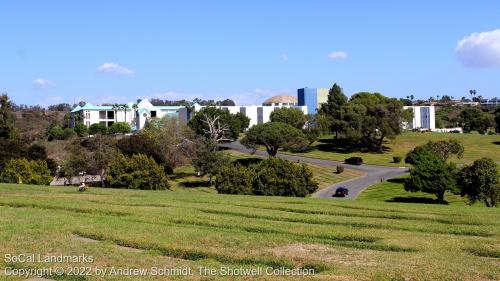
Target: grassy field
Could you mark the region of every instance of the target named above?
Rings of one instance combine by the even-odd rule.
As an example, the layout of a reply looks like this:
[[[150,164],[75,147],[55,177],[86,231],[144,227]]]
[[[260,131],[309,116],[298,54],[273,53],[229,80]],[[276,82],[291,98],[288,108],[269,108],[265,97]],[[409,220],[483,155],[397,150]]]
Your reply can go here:
[[[175,182],[172,191],[147,191],[92,188],[87,192],[78,192],[75,187],[51,187],[5,184],[0,185],[0,268],[8,267],[20,269],[63,266],[79,266],[95,268],[116,268],[191,267],[194,274],[190,279],[197,280],[219,279],[198,275],[198,267],[208,267],[220,270],[226,268],[264,268],[263,275],[254,280],[498,280],[500,276],[500,210],[468,205],[457,202],[447,205],[397,203],[374,199],[374,193],[366,192],[356,201],[336,201],[323,199],[218,195],[209,188],[180,188],[183,183]],[[32,253],[44,255],[90,255],[95,260],[91,263],[57,263],[15,262],[4,259],[5,254],[15,254]],[[58,278],[46,277],[61,280],[96,280],[181,279],[184,277],[122,276],[81,276],[77,277],[64,275]],[[315,269],[315,276],[267,276],[265,268]],[[0,273],[0,280],[22,280],[27,279],[6,276]],[[244,278],[215,275],[221,279],[252,279]]]
[[[382,153],[360,152],[357,148],[337,146],[331,143],[331,137],[326,137],[314,143],[314,149],[305,153],[295,153],[298,155],[322,159],[342,161],[346,158],[356,156],[362,157],[365,163],[377,165],[396,166],[405,166],[404,160],[402,163],[393,163],[393,156],[399,156],[404,159],[406,153],[415,147],[424,144],[429,141],[433,141],[453,139],[459,140],[465,147],[463,158],[459,159],[452,158],[451,161],[458,163],[469,163],[482,157],[489,157],[497,162],[500,161],[500,135],[494,135],[465,134],[443,133],[430,133],[406,132],[399,136],[394,140],[385,142],[386,153]]]

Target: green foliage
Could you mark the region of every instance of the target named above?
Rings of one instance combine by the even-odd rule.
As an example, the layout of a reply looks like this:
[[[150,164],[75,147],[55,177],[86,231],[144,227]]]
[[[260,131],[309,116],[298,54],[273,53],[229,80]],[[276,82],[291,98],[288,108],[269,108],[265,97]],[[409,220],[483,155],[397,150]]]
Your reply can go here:
[[[401,102],[394,98],[389,98],[384,96],[379,93],[373,93],[361,92],[352,96],[347,107],[353,107],[345,112],[344,120],[348,120],[348,125],[349,129],[357,133],[365,145],[375,148],[377,151],[382,152],[382,146],[384,138],[394,138],[402,132],[402,125],[404,121],[409,121],[412,115],[411,110],[404,110]]]
[[[88,135],[88,129],[86,125],[82,124],[76,124],[73,129],[78,136],[80,137],[84,137]]]
[[[496,125],[495,130],[497,133],[500,133],[500,110],[496,113],[495,117],[495,121]]]
[[[52,181],[52,177],[49,169],[46,162],[41,160],[29,160],[25,158],[18,158],[9,160],[0,175],[1,182],[14,183],[36,184],[39,185],[48,185]]]
[[[306,121],[306,117],[300,109],[296,108],[282,107],[283,108],[278,108],[273,110],[270,115],[270,121],[273,122],[279,122],[283,123],[288,124],[298,129],[302,129],[303,128]]]
[[[239,134],[249,123],[242,115],[231,114],[228,110],[209,106],[211,107],[204,107],[199,111],[189,120],[188,124],[197,135],[206,137],[218,142],[223,141],[233,141],[238,138]],[[215,124],[219,130],[215,130],[208,125],[209,121],[213,121],[216,120]]]
[[[472,131],[476,131],[482,134],[486,133],[488,129],[492,124],[492,117],[487,113],[483,112],[479,109],[474,107],[469,107],[462,110],[459,115],[459,121],[462,128],[465,133],[468,133]]]
[[[0,138],[5,139],[11,138],[13,134],[14,130],[13,125],[13,120],[14,118],[12,114],[12,104],[6,94],[2,94],[1,96],[0,94]]]
[[[257,195],[276,196],[291,196],[304,197],[309,194],[314,192],[318,188],[318,184],[313,179],[313,174],[307,167],[305,164],[299,165],[283,159],[274,157],[270,157],[265,160],[260,162],[255,168],[255,176],[253,180],[253,193]]]
[[[321,105],[319,112],[322,115],[327,116],[330,122],[330,129],[333,134],[334,132],[336,139],[339,133],[343,133],[347,128],[347,121],[343,117],[342,111],[342,107],[347,104],[348,100],[341,87],[335,83],[329,91],[327,102]]]
[[[83,172],[90,172],[90,167],[85,150],[80,144],[79,142],[74,142],[69,144],[67,148],[68,152],[68,156],[66,158],[62,163],[61,168],[59,171],[59,176],[65,177],[69,179],[74,176],[76,176]]]
[[[234,116],[234,120],[235,126],[240,128],[240,132],[242,132],[248,128],[250,123],[250,118],[249,118],[244,114],[240,112],[237,112]]]
[[[474,164],[463,167],[460,173],[459,179],[459,183],[461,190],[461,195],[469,197],[469,202],[472,204],[477,201],[484,202],[487,207],[496,207],[500,201],[500,188],[499,175],[496,164],[491,158],[482,158],[472,162]]]
[[[122,155],[120,155],[113,160],[109,165],[107,179],[110,187],[119,188],[153,190],[161,190],[169,188],[168,180],[164,172],[163,167],[157,164],[153,159],[142,154],[136,154],[130,158]]]
[[[402,157],[398,156],[394,156],[393,158],[393,162],[396,163],[400,163],[402,161]]]
[[[144,154],[154,159],[159,164],[163,166],[167,174],[171,174],[176,167],[183,165],[189,164],[194,156],[195,152],[194,133],[187,125],[174,118],[159,119],[149,123],[146,127],[137,134],[122,138],[117,143],[117,147],[126,155],[131,156],[135,154]]]
[[[29,146],[26,142],[18,139],[0,139],[0,170],[3,169],[9,160],[17,158],[26,158],[30,160],[42,160],[47,162],[51,171],[55,171],[56,165],[52,159],[47,158],[47,153],[44,146],[37,144],[33,144]]]
[[[96,123],[91,125],[90,126],[88,132],[91,135],[101,134],[103,135],[107,134],[107,128],[105,124]]]
[[[429,141],[427,144],[416,147],[406,155],[405,162],[414,165],[420,160],[421,156],[425,157],[428,151],[436,155],[443,161],[447,161],[450,156],[454,154],[457,158],[461,158],[463,156],[464,148],[462,144],[457,140],[451,139],[449,140],[433,141]]]
[[[240,165],[223,165],[219,170],[216,176],[215,184],[215,188],[219,193],[224,194],[252,194],[252,181],[254,174],[253,170]]]
[[[302,131],[288,124],[277,122],[267,122],[267,123],[255,125],[250,128],[241,142],[246,146],[255,149],[260,145],[265,146],[269,155],[274,157],[280,148],[298,150],[302,150],[308,147],[308,141],[302,132]]]
[[[129,123],[125,122],[114,122],[108,129],[108,133],[111,134],[123,134],[130,133],[131,131],[131,127]]]
[[[192,160],[196,172],[200,175],[208,175],[209,177],[210,183],[212,183],[212,179],[219,171],[223,167],[229,165],[231,161],[229,156],[226,152],[218,151],[217,144],[209,139],[203,139],[199,144],[196,153],[196,157]]]
[[[406,191],[416,192],[420,191],[437,195],[438,202],[444,203],[444,198],[445,192],[449,191],[456,194],[458,191],[456,178],[458,171],[454,164],[445,162],[439,155],[428,149],[421,149],[418,154],[418,158],[412,158],[415,160],[414,165],[410,170],[410,178],[406,179],[404,183],[404,187]]]

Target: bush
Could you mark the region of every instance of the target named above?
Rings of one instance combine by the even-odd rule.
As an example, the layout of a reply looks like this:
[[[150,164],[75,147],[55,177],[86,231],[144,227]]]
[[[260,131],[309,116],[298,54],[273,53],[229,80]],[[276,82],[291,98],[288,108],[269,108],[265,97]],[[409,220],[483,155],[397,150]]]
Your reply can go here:
[[[218,173],[216,177],[215,186],[216,190],[220,193],[227,194],[252,194],[252,180],[254,174],[252,170],[240,165],[228,165],[220,168]]]
[[[107,179],[110,187],[119,188],[153,190],[161,190],[169,188],[168,181],[162,166],[158,165],[153,159],[141,154],[137,154],[129,158],[120,154],[116,159],[112,161],[108,167],[108,172]]]
[[[75,131],[71,128],[67,128],[63,129],[61,126],[57,125],[52,125],[48,128],[47,133],[47,138],[49,141],[56,140],[65,140],[69,139],[75,135]]]
[[[402,161],[402,157],[398,156],[394,156],[393,158],[393,162],[396,163],[400,163]]]
[[[0,175],[1,182],[14,183],[34,184],[41,185],[48,185],[52,181],[52,177],[50,171],[47,166],[47,162],[40,160],[29,160],[25,158],[20,158],[16,159],[11,159],[7,164]]]
[[[345,162],[346,164],[355,165],[361,165],[363,163],[363,159],[360,157],[351,157],[346,159],[345,158]]]
[[[90,126],[88,131],[90,135],[94,135],[99,133],[100,134],[104,135],[107,134],[107,128],[105,124],[96,123],[91,125]]]
[[[342,166],[336,166],[336,170],[337,174],[340,174],[344,172],[344,167]]]
[[[477,160],[471,165],[463,167],[459,175],[459,180],[458,180],[462,196],[467,196],[471,205],[477,201],[484,202],[487,207],[496,207],[500,201],[500,188],[499,175],[496,164],[491,158],[483,158]]]
[[[271,157],[258,164],[255,168],[255,176],[252,185],[254,194],[258,195],[291,196],[304,197],[313,192],[318,188],[318,184],[313,179],[313,174],[307,167],[305,164],[299,165],[289,161],[279,158]]]
[[[80,137],[84,137],[88,135],[88,129],[86,125],[82,124],[76,124],[73,129],[78,136]]]
[[[108,129],[108,133],[111,134],[123,134],[130,133],[131,131],[131,125],[126,122],[114,122]]]
[[[218,173],[220,168],[226,166],[230,164],[230,158],[227,152],[222,151],[218,151],[217,144],[212,141],[208,139],[204,139],[198,146],[196,153],[196,157],[193,161],[193,165],[195,169],[195,171],[199,173],[199,175],[208,175],[210,183],[212,183],[212,178]]]
[[[75,131],[71,128],[65,128],[64,130],[63,128],[62,134],[62,138],[63,140],[67,140],[75,136]]]

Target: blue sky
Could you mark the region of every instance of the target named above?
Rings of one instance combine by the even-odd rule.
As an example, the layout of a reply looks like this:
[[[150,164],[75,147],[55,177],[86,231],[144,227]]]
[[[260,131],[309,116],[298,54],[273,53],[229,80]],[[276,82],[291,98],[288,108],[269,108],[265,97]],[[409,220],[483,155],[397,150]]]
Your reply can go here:
[[[404,97],[413,93],[417,98],[447,94],[456,97],[466,96],[472,87],[485,97],[500,96],[500,1],[380,1],[106,1],[19,1],[0,1],[0,92],[7,92],[16,103],[43,105],[84,100],[94,103],[131,101],[140,98],[191,99],[195,97],[218,99],[233,98],[240,104],[260,103],[263,99],[278,93],[295,94],[298,87],[329,87],[335,82],[340,84],[348,95],[361,91],[378,91],[387,96]],[[465,38],[463,44],[458,48],[458,42]]]

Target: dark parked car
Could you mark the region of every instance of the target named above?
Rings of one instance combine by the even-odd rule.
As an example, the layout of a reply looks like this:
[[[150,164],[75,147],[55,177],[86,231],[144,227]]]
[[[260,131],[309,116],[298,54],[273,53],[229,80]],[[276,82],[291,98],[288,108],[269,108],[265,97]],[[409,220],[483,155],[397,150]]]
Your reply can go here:
[[[344,197],[348,195],[349,190],[345,187],[338,187],[336,190],[335,194],[331,197]]]
[[[346,164],[357,165],[361,165],[363,163],[363,159],[360,157],[351,157],[346,159],[345,158],[345,162]]]

